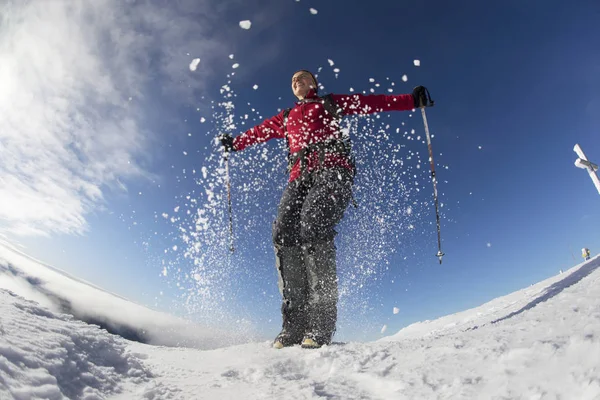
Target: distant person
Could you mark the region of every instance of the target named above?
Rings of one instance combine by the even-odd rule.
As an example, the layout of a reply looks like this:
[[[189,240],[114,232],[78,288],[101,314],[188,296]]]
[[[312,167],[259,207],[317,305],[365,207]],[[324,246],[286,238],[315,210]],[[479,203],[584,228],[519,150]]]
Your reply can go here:
[[[299,70],[292,75],[291,88],[298,101],[291,107],[234,138],[228,134],[220,135],[220,141],[226,152],[240,151],[249,146],[265,142],[271,139],[286,139],[288,146],[288,160],[289,182],[283,193],[278,209],[278,214],[273,226],[273,238],[279,282],[279,288],[283,298],[281,310],[283,320],[281,333],[274,339],[273,347],[278,348],[300,344],[305,348],[314,348],[330,344],[336,327],[338,294],[336,266],[335,227],[341,219],[352,197],[352,190],[355,168],[348,138],[343,137],[339,122],[344,115],[359,114],[369,114],[388,111],[406,111],[431,105],[427,89],[418,85],[411,94],[388,95],[330,94],[322,97],[318,95],[318,83],[311,71]]]
[[[590,258],[590,250],[587,248],[582,248],[582,256],[584,259],[585,260],[589,260]]]

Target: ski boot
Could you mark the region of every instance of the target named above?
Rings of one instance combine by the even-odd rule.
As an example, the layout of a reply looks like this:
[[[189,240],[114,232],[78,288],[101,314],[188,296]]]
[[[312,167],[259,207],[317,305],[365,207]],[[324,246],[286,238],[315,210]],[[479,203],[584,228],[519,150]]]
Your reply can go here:
[[[290,332],[284,327],[279,334],[275,339],[273,343],[273,348],[277,349],[281,349],[285,347],[301,344],[302,340],[302,334],[295,332]]]
[[[331,339],[332,335],[325,335],[327,336],[320,335],[316,335],[312,333],[306,333],[302,341],[301,347],[305,349],[314,349],[322,347],[324,345],[331,345]]]

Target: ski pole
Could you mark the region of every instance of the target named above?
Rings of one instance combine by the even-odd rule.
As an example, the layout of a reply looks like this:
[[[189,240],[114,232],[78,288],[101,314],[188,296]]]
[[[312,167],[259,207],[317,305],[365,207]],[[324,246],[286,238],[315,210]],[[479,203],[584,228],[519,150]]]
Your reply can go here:
[[[232,210],[231,193],[231,189],[229,173],[229,152],[225,150],[224,155],[226,174],[226,182],[227,190],[228,206],[229,222],[230,244],[230,249],[233,254],[234,251],[233,225],[232,220]]]
[[[442,258],[444,254],[441,249],[441,239],[440,218],[438,206],[437,181],[434,162],[431,141],[425,109],[426,106],[421,107],[421,111],[425,129],[428,147],[429,156],[431,171],[431,175],[433,186],[434,197],[434,201],[436,216],[437,233],[438,245],[438,253],[435,255],[438,257],[440,265],[442,262]],[[429,106],[433,106],[434,102],[432,101],[428,91],[427,92],[427,98]]]

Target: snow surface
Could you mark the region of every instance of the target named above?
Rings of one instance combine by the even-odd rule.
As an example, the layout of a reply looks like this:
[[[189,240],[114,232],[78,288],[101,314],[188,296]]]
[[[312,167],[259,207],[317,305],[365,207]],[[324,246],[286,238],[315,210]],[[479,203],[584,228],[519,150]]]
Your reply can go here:
[[[17,249],[11,249],[0,244],[0,288],[9,290],[18,295],[37,302],[51,312],[66,312],[81,320],[94,323],[123,336],[155,345],[170,346],[186,346],[207,349],[220,347],[234,343],[242,343],[248,340],[248,336],[256,338],[255,334],[241,326],[237,326],[238,332],[197,325],[183,319],[136,304],[119,296],[112,294],[29,257]]]
[[[315,350],[304,350],[298,347],[275,350],[270,347],[270,341],[241,344],[207,350],[149,345],[128,340],[22,297],[6,289],[0,289],[0,399],[11,399],[293,399],[599,399],[600,393],[600,255],[561,274],[473,309],[431,321],[417,323],[377,342],[365,343],[338,343]],[[26,257],[6,259],[7,251],[2,251],[0,265],[11,266],[2,272],[4,277],[12,271],[33,270]],[[37,264],[39,275],[54,272],[49,268]],[[103,297],[97,303],[107,306]],[[32,296],[24,290],[22,296]]]

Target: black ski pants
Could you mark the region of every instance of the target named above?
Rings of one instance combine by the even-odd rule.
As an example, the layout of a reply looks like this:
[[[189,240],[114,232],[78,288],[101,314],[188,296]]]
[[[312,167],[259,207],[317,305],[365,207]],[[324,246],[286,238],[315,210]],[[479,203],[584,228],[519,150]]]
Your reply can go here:
[[[278,215],[273,227],[273,241],[275,245],[287,247],[311,244],[332,240],[336,236],[335,227],[341,219],[352,197],[352,186],[353,176],[352,172],[344,168],[333,168],[314,172],[290,182],[284,191],[278,209]]]
[[[283,299],[282,306],[283,328],[294,337],[310,334],[322,344],[329,343],[334,332],[337,316],[337,280],[334,238],[336,233],[334,228],[341,219],[352,197],[352,172],[342,168],[322,170],[290,182],[284,191],[278,210],[278,215],[273,227],[273,239],[276,251],[276,263],[279,275],[279,286]]]

